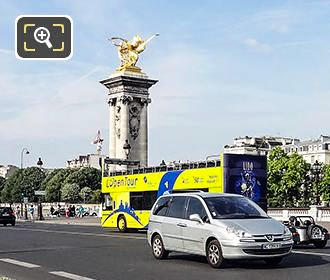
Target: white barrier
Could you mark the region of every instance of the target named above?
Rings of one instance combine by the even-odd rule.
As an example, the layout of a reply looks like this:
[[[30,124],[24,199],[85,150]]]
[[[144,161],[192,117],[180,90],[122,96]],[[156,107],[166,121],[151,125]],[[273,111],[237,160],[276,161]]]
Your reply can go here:
[[[98,217],[101,217],[101,204],[87,204],[81,203],[73,204],[62,202],[58,202],[60,203],[42,203],[42,212],[44,217],[53,217],[50,213],[51,205],[56,210],[57,210],[59,205],[61,209],[62,208],[65,209],[70,205],[74,205],[76,210],[81,206],[83,207],[85,211],[91,214],[96,213]],[[17,208],[18,206],[21,212],[21,207],[23,207],[23,213],[25,209],[25,205],[20,203],[15,203],[11,204],[7,203],[0,203],[0,206],[11,206],[14,211],[15,212],[16,212],[18,208]],[[31,204],[33,204],[35,209],[35,214],[36,216],[38,207],[39,203],[28,203],[27,206],[27,210],[28,210]]]
[[[279,220],[283,221],[288,220],[290,216],[311,216],[316,220],[314,221],[323,222],[330,222],[330,209],[329,207],[325,207],[313,205],[308,208],[269,208],[267,212],[268,215],[277,220]]]

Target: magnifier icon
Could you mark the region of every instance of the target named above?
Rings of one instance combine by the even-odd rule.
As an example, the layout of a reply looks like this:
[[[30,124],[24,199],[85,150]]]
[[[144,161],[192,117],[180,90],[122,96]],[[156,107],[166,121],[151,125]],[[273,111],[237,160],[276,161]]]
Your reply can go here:
[[[34,39],[39,43],[44,43],[46,44],[48,48],[52,48],[52,45],[49,39],[50,37],[50,33],[48,29],[44,27],[38,27],[34,32]]]

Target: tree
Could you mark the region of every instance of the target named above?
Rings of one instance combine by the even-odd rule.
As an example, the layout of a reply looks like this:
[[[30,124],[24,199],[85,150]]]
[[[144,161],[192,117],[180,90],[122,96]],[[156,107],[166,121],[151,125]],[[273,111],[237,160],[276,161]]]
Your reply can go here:
[[[34,194],[34,190],[39,190],[43,181],[45,177],[44,171],[37,167],[28,167],[30,168],[20,169],[15,171],[7,180],[5,184],[4,188],[2,192],[2,201],[11,203],[16,202],[22,202],[22,196],[28,197],[28,200],[32,202],[32,201],[36,202],[37,198]]]
[[[269,206],[274,207],[290,207],[297,206],[306,200],[306,195],[310,195],[309,191],[304,192],[304,188],[306,187],[306,178],[308,173],[309,167],[302,157],[296,153],[289,155],[283,151],[280,147],[276,147],[269,153],[268,168],[268,196]]]
[[[285,172],[287,167],[288,156],[280,147],[276,147],[270,151],[268,161],[268,170],[267,174],[268,190],[268,202],[270,207],[278,207],[283,206],[283,204],[285,193],[285,186],[283,186],[282,177]]]
[[[49,202],[59,202],[61,198],[61,189],[64,185],[67,178],[73,171],[70,169],[57,169],[47,176],[44,183],[43,182],[43,187],[46,192],[45,199]]]
[[[81,189],[85,187],[89,187],[93,190],[101,189],[101,171],[97,169],[90,167],[86,167],[74,171],[74,172],[69,175],[65,181],[65,183],[71,183],[69,184],[75,183],[79,185]]]
[[[80,188],[78,184],[74,183],[70,184],[71,183],[66,183],[61,189],[61,197],[63,201],[74,203],[78,202],[80,197],[79,196],[79,192]]]
[[[308,192],[304,192],[304,189],[303,189],[307,173],[309,169],[309,165],[305,161],[302,156],[297,153],[294,153],[289,155],[287,163],[287,167],[286,171],[283,176],[282,180],[284,185],[286,189],[286,205],[290,207],[298,206],[306,199],[303,194],[311,194]]]
[[[330,164],[323,166],[322,172],[323,174],[322,179],[319,186],[321,195],[323,201],[325,201],[329,203],[330,199]]]
[[[5,178],[1,177],[0,178],[0,193],[1,193],[5,186],[6,180]]]
[[[79,194],[84,203],[89,203],[91,199],[92,193],[93,192],[91,188],[87,187],[85,187],[81,189]]]
[[[94,191],[93,191],[91,196],[90,203],[95,203],[97,204],[102,202],[102,199],[101,190],[96,190]]]

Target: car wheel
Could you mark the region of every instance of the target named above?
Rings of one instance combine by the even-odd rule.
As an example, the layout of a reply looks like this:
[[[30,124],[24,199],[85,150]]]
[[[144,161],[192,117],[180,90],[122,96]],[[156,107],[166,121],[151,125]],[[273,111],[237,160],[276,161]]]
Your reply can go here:
[[[11,226],[15,226],[15,221],[11,223]]]
[[[168,256],[169,252],[165,250],[162,239],[161,239],[160,235],[157,234],[152,240],[152,250],[153,254],[156,259],[164,259]]]
[[[327,240],[323,240],[321,241],[314,241],[313,243],[316,248],[324,248],[327,244]]]
[[[267,265],[271,266],[275,266],[279,264],[282,260],[284,258],[280,257],[273,257],[275,258],[270,258],[263,260],[265,261]]]
[[[92,216],[96,216],[98,215],[94,212],[93,214],[92,212]]]
[[[211,240],[207,246],[206,253],[207,260],[211,267],[215,268],[219,268],[223,265],[224,261],[223,254],[222,256],[222,251],[220,243],[216,240]]]
[[[7,226],[7,223],[2,224],[5,226]]]
[[[315,239],[321,239],[322,233],[322,228],[320,226],[316,225],[312,225],[308,227],[307,231],[307,235],[308,235],[310,239],[314,240]]]
[[[127,232],[127,225],[126,220],[124,216],[120,216],[118,219],[117,223],[117,227],[120,232]]]

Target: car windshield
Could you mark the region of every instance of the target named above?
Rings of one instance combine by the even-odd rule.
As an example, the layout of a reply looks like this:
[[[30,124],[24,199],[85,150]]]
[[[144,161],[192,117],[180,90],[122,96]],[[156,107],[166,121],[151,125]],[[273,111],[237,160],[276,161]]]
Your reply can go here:
[[[218,219],[252,219],[265,218],[269,218],[267,215],[260,207],[250,200],[244,197],[228,196],[227,197],[223,196],[217,197],[209,197],[204,199],[213,218]]]

